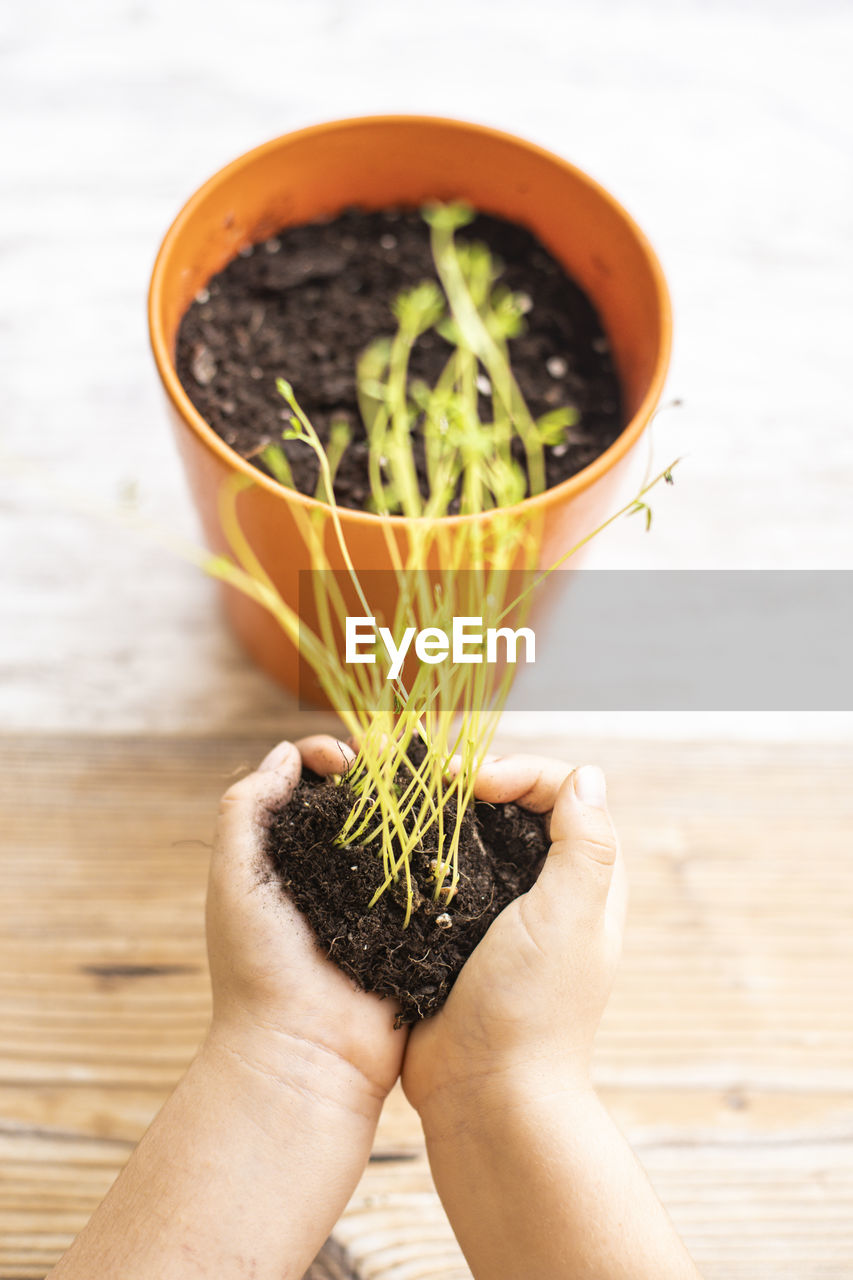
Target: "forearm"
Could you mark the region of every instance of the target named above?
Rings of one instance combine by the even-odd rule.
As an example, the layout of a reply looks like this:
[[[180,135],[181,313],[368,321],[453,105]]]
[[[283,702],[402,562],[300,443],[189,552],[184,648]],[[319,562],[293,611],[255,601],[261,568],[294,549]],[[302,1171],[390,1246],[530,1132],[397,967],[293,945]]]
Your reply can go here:
[[[248,1045],[210,1038],[150,1128],[104,1203],[52,1275],[52,1280],[89,1280],[96,1275],[120,1275],[123,1280],[193,1280],[197,1277],[273,1280],[302,1277],[349,1199],[368,1158],[382,1100],[362,1095],[359,1081],[347,1081],[347,1071],[335,1060],[328,1062],[313,1046],[293,1045],[275,1065]]]
[[[568,1090],[562,1083],[534,1078],[491,1085],[471,1093],[470,1106],[438,1099],[432,1113],[423,1118],[435,1184],[475,1278],[489,1280],[599,1280],[696,1280],[698,1273],[630,1148],[591,1090]]]

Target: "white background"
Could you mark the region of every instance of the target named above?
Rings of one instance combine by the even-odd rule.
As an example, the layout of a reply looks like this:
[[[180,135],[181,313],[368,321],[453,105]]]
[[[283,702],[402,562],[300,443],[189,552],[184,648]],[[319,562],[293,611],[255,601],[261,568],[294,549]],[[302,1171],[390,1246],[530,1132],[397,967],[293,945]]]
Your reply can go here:
[[[652,536],[627,521],[598,545],[593,563],[647,567],[853,567],[853,430],[850,387],[853,275],[850,67],[853,63],[853,11],[844,3],[631,3],[476,0],[409,5],[390,0],[206,3],[35,0],[6,10],[0,42],[4,152],[0,175],[0,357],[2,364],[0,523],[0,729],[275,732],[289,701],[247,664],[218,619],[212,587],[181,562],[109,524],[68,511],[55,486],[83,501],[112,503],[132,484],[144,511],[161,525],[189,534],[195,530],[147,346],[144,293],[159,239],[185,197],[210,173],[248,147],[294,127],[339,116],[401,110],[459,116],[524,134],[582,166],[612,190],[651,236],[669,278],[675,307],[676,342],[668,395],[684,402],[655,425],[655,455],[662,464],[683,453],[677,486],[659,497]],[[623,716],[551,718],[550,728],[623,734],[852,735],[853,716]],[[542,721],[521,718],[512,727],[536,734]]]

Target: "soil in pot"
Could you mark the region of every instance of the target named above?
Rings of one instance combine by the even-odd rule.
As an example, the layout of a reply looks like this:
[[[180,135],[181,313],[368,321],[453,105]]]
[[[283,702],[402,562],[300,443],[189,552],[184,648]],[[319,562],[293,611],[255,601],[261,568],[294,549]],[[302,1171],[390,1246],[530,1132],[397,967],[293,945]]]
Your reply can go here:
[[[395,332],[391,304],[401,290],[436,276],[426,225],[418,210],[366,212],[353,209],[332,220],[288,228],[259,245],[246,249],[207,284],[184,316],[177,337],[176,366],[181,382],[198,411],[228,445],[263,468],[256,455],[271,441],[279,443],[290,412],[275,389],[276,378],[286,377],[325,444],[332,420],[345,417],[354,433],[336,476],[335,491],[339,505],[362,510],[368,497],[367,441],[357,408],[355,374],[358,356],[374,338]],[[624,426],[621,390],[601,322],[588,298],[530,232],[496,217],[479,215],[456,239],[485,242],[504,267],[500,281],[529,301],[525,332],[510,342],[510,359],[514,373],[534,418],[566,404],[577,408],[580,417],[563,442],[546,449],[546,484],[551,488],[588,465],[617,438]],[[435,384],[451,348],[432,330],[418,340],[411,366],[412,375]],[[313,452],[296,441],[284,443],[297,488],[313,495],[318,477]]]
[[[400,1005],[399,1026],[433,1015],[444,1003],[464,963],[497,915],[516,897],[528,890],[535,881],[548,849],[544,819],[513,804],[495,805],[477,802],[465,813],[459,859],[460,882],[451,904],[434,902],[431,861],[435,858],[435,831],[428,832],[410,860],[415,888],[415,908],[405,929],[406,890],[403,875],[369,909],[368,905],[383,877],[378,844],[339,846],[334,843],[354,800],[346,779],[337,785],[306,770],[287,806],[269,814],[264,847],[271,873],[310,923],[321,950],[362,988],[396,999]],[[445,802],[446,822],[451,830],[456,817],[454,799]]]

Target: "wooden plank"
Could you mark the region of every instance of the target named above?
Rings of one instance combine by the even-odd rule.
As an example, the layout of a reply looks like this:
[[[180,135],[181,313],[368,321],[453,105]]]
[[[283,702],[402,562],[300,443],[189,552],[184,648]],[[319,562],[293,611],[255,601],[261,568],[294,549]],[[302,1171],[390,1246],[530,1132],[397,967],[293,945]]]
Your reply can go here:
[[[576,744],[546,741],[541,749],[604,764],[629,863],[633,894],[624,965],[601,1032],[596,1071],[605,1099],[637,1150],[708,1278],[818,1280],[841,1275],[853,1259],[853,1035],[847,994],[853,969],[852,748],[842,746],[758,747],[592,741]],[[42,1277],[99,1201],[204,1033],[209,1007],[201,909],[215,798],[234,776],[262,756],[269,741],[169,739],[0,738],[0,821],[4,902],[0,951],[0,1278]],[[418,1123],[398,1089],[386,1108],[371,1164],[335,1234],[358,1275],[381,1280],[469,1276],[432,1186]]]

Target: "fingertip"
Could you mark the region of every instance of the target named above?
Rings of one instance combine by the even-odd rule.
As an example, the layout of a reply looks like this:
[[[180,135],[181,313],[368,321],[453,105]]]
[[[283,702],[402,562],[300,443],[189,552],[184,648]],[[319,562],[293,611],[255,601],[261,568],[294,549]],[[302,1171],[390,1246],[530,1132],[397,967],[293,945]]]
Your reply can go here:
[[[550,820],[550,824],[553,841],[561,838],[565,827],[575,828],[585,812],[592,810],[608,815],[606,778],[599,766],[585,765],[574,768],[564,778],[555,792]]]
[[[493,803],[514,802],[533,813],[547,814],[553,807],[561,785],[571,770],[572,766],[556,759],[531,755],[519,754],[486,758],[478,772],[475,787],[476,797]]]
[[[563,783],[557,794],[550,820],[550,837],[554,846],[569,846],[603,866],[613,867],[618,851],[618,842],[607,806],[606,778],[598,766],[582,766],[574,771]]]
[[[295,761],[299,761],[299,752],[297,746],[289,741],[282,741],[275,746],[264,758],[259,765],[257,772],[267,772],[278,771],[286,768],[291,769]]]
[[[327,734],[316,734],[297,740],[294,747],[303,764],[313,772],[322,776],[347,773],[357,754],[350,745]]]
[[[587,765],[577,768],[571,775],[572,785],[576,796],[584,804],[599,809],[607,809],[607,791],[605,775],[599,767],[592,765]]]

